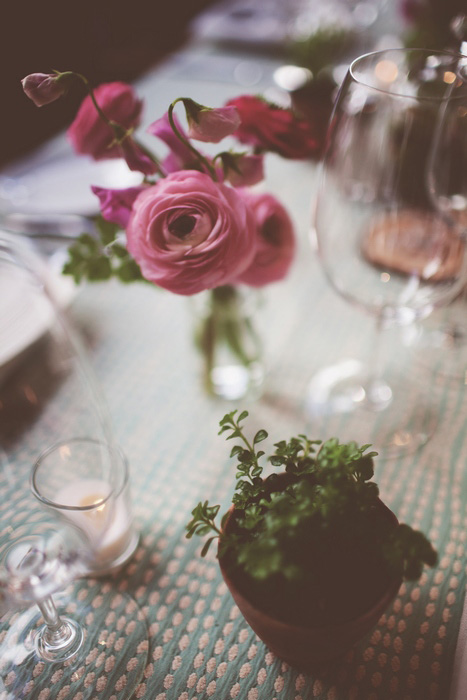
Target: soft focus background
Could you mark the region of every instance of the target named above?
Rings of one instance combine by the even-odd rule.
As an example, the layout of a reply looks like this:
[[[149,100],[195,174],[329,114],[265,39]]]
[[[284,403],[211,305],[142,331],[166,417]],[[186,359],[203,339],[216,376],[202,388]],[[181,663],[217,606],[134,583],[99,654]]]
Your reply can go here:
[[[315,79],[321,71],[340,62],[346,63],[358,54],[376,47],[394,46],[400,43],[422,46],[444,47],[454,44],[449,24],[452,17],[466,9],[465,0],[220,0],[133,0],[129,3],[118,0],[82,0],[78,3],[65,3],[60,0],[44,0],[40,2],[8,2],[2,6],[2,40],[0,44],[0,64],[5,68],[2,80],[2,111],[0,121],[0,166],[4,167],[68,125],[72,119],[83,96],[77,90],[48,109],[38,110],[22,93],[20,80],[29,73],[71,69],[85,74],[93,84],[115,80],[132,81],[149,69],[153,68],[168,55],[193,40],[213,46],[270,56],[311,69]],[[322,94],[323,86],[316,80],[311,92]]]
[[[83,96],[75,92],[49,110],[38,110],[23,94],[20,82],[28,73],[71,69],[85,74],[94,84],[115,80],[130,81],[155,64],[169,52],[182,45],[187,38],[187,25],[195,15],[210,4],[213,0],[132,0],[131,4],[118,0],[81,0],[77,3],[69,3],[62,0],[43,0],[39,2],[7,2],[2,5],[2,39],[0,43],[0,61],[5,70],[2,82],[2,109],[0,135],[0,166],[22,155],[70,123]]]

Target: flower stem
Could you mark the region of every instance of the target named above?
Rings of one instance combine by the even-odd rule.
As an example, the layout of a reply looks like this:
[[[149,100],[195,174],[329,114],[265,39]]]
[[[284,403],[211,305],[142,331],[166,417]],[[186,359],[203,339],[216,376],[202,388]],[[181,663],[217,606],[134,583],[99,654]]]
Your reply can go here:
[[[184,98],[178,98],[169,106],[168,113],[168,117],[170,125],[175,135],[181,142],[184,145],[194,154],[200,163],[208,172],[214,181],[219,181],[214,167],[183,135],[176,126],[173,114],[174,107],[179,102],[183,102]]]
[[[88,94],[101,120],[113,130],[116,143],[120,144],[127,139],[132,139],[137,145],[151,160],[157,167],[159,173],[163,175],[159,162],[152,152],[151,152],[137,139],[133,135],[133,128],[128,129],[113,120],[109,119],[96,100],[93,88],[86,77],[79,73],[72,71],[59,72],[55,71],[59,77],[67,77],[72,76],[78,79],[83,83]]]

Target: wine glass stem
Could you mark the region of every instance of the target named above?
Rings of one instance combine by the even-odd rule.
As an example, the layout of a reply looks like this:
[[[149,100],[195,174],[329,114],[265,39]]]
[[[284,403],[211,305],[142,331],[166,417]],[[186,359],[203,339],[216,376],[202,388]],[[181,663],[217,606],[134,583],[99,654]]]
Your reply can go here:
[[[389,327],[390,323],[384,308],[377,318],[374,327],[374,342],[370,345],[371,349],[371,354],[368,361],[368,374],[364,385],[365,395],[365,403],[373,410],[382,410],[389,404],[392,398],[392,390],[382,377],[382,353],[384,332]]]
[[[48,661],[57,662],[61,662],[73,658],[78,652],[82,645],[84,637],[83,631],[79,625],[74,621],[67,618],[63,618],[59,615],[52,597],[49,597],[37,603],[45,624],[38,630],[35,644],[37,652],[41,658]]]
[[[41,612],[50,638],[55,637],[57,634],[66,636],[66,626],[60,617],[52,597],[49,597],[39,603],[38,606]]]

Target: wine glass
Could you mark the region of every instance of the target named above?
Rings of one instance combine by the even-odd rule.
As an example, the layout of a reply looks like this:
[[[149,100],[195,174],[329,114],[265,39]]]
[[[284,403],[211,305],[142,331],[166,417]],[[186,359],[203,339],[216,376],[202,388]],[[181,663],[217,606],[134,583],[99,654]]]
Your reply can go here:
[[[130,595],[109,588],[98,592],[91,580],[66,588],[74,580],[89,573],[89,543],[80,528],[62,524],[58,530],[56,523],[45,521],[28,506],[29,517],[18,528],[5,524],[12,521],[5,508],[20,493],[22,505],[27,501],[16,483],[15,490],[2,499],[0,550],[1,563],[0,572],[0,693],[2,700],[12,700],[22,696],[25,688],[33,690],[32,697],[40,697],[52,688],[63,698],[130,698],[141,679],[147,660],[147,627],[141,611]],[[98,604],[99,618],[96,611],[96,600]]]
[[[435,428],[437,414],[430,392],[407,370],[400,376],[402,368],[401,348],[390,344],[387,328],[427,317],[436,306],[450,303],[465,283],[466,266],[465,245],[454,226],[433,203],[427,184],[427,155],[436,136],[436,125],[447,100],[454,109],[465,110],[467,90],[467,61],[462,55],[423,49],[393,49],[368,54],[353,61],[339,92],[330,124],[327,148],[323,161],[312,232],[312,239],[328,281],[344,299],[376,318],[376,336],[367,364],[348,359],[318,372],[310,383],[306,399],[307,412],[315,425],[318,418],[332,425],[331,416],[339,420],[339,435],[373,444],[382,456],[388,457],[412,451],[427,441]],[[443,164],[457,158],[457,140],[447,131],[443,143]],[[390,360],[384,372],[381,368],[383,351],[390,352]]]
[[[148,630],[141,611],[130,595],[114,590],[110,583],[98,584],[94,576],[123,564],[134,551],[137,539],[128,507],[128,466],[116,445],[108,413],[78,335],[61,305],[64,299],[55,293],[61,282],[23,239],[0,231],[0,485],[0,697],[4,700],[21,698],[26,688],[32,697],[42,697],[51,692],[64,698],[130,698],[141,678],[147,661]],[[52,501],[45,509],[47,480],[39,476],[46,461],[52,477],[52,449],[45,446],[59,442],[63,454],[75,455],[79,445],[62,438],[75,432],[86,436],[92,448],[93,472],[101,478],[98,500],[81,505],[76,512],[98,523],[91,534],[77,518],[62,518],[58,524]],[[34,495],[29,486],[32,467],[36,462]],[[91,459],[89,446],[80,450],[80,459]],[[121,512],[126,519],[124,528],[119,528]]]
[[[462,240],[467,240],[467,105],[459,106],[456,100],[450,100],[448,91],[445,102],[439,113],[433,140],[428,157],[427,177],[429,193],[435,207]],[[458,297],[444,309],[435,313],[424,323],[419,325],[416,334],[416,345],[420,351],[421,361],[433,367],[436,373],[448,378],[465,381],[467,376],[467,284]],[[460,46],[459,51],[463,56],[467,56],[467,15],[463,14],[453,19],[452,28]],[[456,157],[445,159],[446,142],[456,141]]]

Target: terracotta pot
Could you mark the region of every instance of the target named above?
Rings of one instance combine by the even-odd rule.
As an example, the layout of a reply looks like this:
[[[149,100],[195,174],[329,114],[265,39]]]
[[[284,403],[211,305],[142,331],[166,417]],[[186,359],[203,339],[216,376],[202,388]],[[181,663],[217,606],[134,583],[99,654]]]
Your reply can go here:
[[[235,582],[226,571],[221,559],[219,559],[220,568],[225,581],[234,600],[248,624],[266,645],[277,656],[300,670],[311,670],[341,655],[367,634],[376,624],[383,613],[397,594],[401,583],[399,579],[388,579],[387,586],[379,598],[371,607],[358,617],[336,624],[299,626],[276,619],[261,611],[240,592]],[[395,527],[398,523],[397,517],[379,500],[382,515],[392,521]]]

